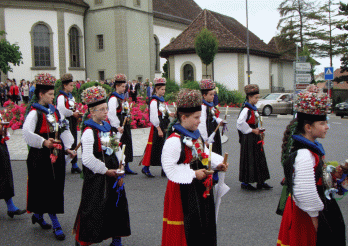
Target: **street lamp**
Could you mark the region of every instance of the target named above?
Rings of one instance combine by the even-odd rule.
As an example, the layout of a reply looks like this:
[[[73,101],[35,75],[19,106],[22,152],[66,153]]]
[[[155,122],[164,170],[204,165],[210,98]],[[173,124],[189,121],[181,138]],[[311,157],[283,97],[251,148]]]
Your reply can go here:
[[[250,58],[249,37],[248,19],[248,1],[246,0],[246,18],[247,34],[247,66],[248,82],[248,86],[250,83],[250,73],[251,75],[250,66]]]

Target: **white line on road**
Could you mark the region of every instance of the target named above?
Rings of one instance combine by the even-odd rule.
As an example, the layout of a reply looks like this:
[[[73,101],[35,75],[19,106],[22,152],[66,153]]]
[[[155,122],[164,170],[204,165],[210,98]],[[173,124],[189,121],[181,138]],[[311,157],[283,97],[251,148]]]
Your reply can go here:
[[[336,122],[332,122],[332,124],[342,125],[341,124],[343,123]]]

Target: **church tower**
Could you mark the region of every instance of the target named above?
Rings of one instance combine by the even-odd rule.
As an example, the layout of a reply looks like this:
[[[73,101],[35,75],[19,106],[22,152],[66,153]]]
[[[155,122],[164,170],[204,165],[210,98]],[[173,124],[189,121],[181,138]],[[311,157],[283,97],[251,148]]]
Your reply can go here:
[[[153,11],[152,0],[84,0],[91,7],[86,11],[85,18],[86,65],[87,78],[94,80],[112,79],[116,73],[124,73],[129,80],[136,79],[143,81],[147,78],[153,79],[155,74],[154,65],[153,22]]]

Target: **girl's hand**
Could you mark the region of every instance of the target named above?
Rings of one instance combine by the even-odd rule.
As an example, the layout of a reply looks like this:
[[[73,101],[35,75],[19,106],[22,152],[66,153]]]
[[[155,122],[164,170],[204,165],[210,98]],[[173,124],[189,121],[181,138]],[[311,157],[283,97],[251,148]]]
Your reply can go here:
[[[119,127],[117,128],[118,132],[120,132],[122,135],[124,131],[123,127]]]
[[[121,187],[123,184],[123,178],[121,178],[118,182],[118,186]]]
[[[314,227],[316,232],[318,231],[318,217],[311,217],[313,224]]]
[[[76,151],[68,149],[67,148],[66,153],[69,154],[71,158],[75,158],[77,155]]]
[[[48,140],[44,140],[44,141],[43,145],[47,148],[53,148],[54,140],[53,138],[49,138]]]
[[[255,135],[260,135],[261,132],[260,132],[259,128],[255,128],[257,129],[252,129],[252,133],[257,134]]]
[[[226,164],[223,163],[219,164],[216,168],[217,170],[225,172],[227,171],[229,165],[227,162]]]
[[[206,176],[205,169],[200,169],[195,171],[196,179],[200,180],[204,180],[202,179],[206,178]]]
[[[157,128],[159,128],[158,131],[158,135],[159,137],[163,137],[164,136],[162,131],[160,127]]]
[[[112,177],[116,178],[117,176],[117,170],[113,169],[110,169],[104,174],[110,177]]]
[[[74,112],[73,115],[73,117],[78,118],[79,116],[79,112]]]
[[[170,115],[169,113],[170,117],[174,118],[174,113],[170,113]]]

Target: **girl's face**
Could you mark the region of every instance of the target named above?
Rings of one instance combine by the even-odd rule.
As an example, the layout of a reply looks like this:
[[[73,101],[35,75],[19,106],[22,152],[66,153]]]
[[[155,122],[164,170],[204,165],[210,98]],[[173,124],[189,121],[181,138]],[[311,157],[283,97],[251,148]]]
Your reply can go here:
[[[71,93],[73,91],[74,87],[74,82],[69,82],[68,84],[64,85],[64,90],[69,93]]]
[[[260,97],[260,94],[254,94],[256,95],[248,96],[248,102],[253,105],[257,104],[258,101]]]
[[[189,115],[190,116],[183,115],[181,118],[181,125],[186,129],[191,131],[195,131],[197,130],[200,123],[201,111],[198,111],[194,113]]]
[[[310,130],[308,131],[313,139],[315,140],[317,138],[325,138],[327,132],[329,128],[327,121],[316,121],[310,126]]]
[[[52,89],[53,90],[49,90],[45,93],[40,92],[39,94],[40,98],[40,100],[45,104],[43,105],[51,104],[53,103],[54,97],[54,90]]]
[[[156,88],[156,92],[157,96],[161,97],[165,95],[165,88],[167,87],[163,86],[158,87]]]
[[[215,92],[212,90],[211,90],[205,95],[203,95],[204,100],[208,102],[213,102],[214,98],[214,96]]]
[[[94,121],[98,122],[104,120],[104,121],[107,120],[108,108],[107,103],[103,103],[96,106],[91,109],[91,114]]]
[[[120,94],[124,93],[126,87],[126,83],[119,83],[117,84],[116,85],[116,92]]]

